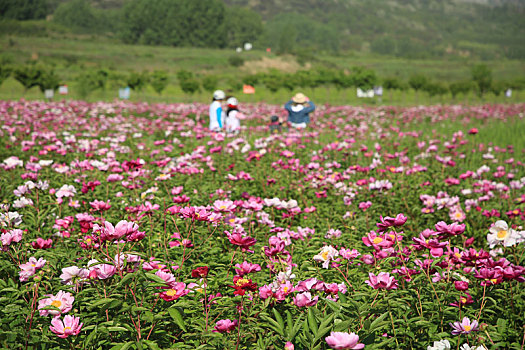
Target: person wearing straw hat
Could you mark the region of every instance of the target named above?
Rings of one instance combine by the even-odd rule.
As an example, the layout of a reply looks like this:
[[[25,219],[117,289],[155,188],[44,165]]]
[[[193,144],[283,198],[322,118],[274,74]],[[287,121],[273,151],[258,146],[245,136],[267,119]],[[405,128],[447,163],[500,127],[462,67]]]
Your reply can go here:
[[[212,131],[220,131],[222,128],[222,102],[225,98],[225,93],[221,90],[216,90],[213,94],[213,100],[210,106],[209,111],[209,119],[210,117],[209,129]]]
[[[310,121],[309,113],[313,112],[315,109],[315,104],[307,98],[304,94],[299,92],[293,96],[291,100],[286,103],[284,107],[288,112],[288,121],[293,128],[300,129],[304,129]]]

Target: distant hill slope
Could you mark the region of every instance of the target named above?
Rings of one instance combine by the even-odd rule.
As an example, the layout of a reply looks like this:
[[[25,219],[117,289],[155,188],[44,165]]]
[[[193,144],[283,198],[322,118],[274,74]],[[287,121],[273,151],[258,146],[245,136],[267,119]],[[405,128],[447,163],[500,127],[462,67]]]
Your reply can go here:
[[[256,41],[257,47],[270,47],[278,52],[312,55],[317,52],[322,51],[333,53],[350,50],[375,53],[384,55],[413,58],[466,57],[478,59],[525,59],[525,0],[222,0],[226,5],[246,7],[258,13],[266,24],[264,34]],[[118,11],[125,3],[133,0],[88,0],[94,7]],[[52,9],[64,2],[72,0],[47,0]]]
[[[525,58],[525,0],[441,0],[437,1],[423,0],[225,0],[226,4],[248,7],[260,13],[264,20],[270,23],[286,20],[286,14],[295,13],[308,17],[311,21],[322,23],[326,26],[337,28],[341,42],[341,47],[399,56],[418,57],[447,55],[474,56],[481,58],[491,59],[500,57]]]

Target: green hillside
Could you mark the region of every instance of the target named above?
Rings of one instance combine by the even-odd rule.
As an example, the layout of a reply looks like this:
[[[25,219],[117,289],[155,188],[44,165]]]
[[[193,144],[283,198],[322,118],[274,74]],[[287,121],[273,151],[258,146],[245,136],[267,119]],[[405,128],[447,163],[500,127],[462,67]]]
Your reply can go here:
[[[101,34],[121,40],[127,43],[157,45],[210,47],[219,48],[240,46],[243,41],[249,41],[261,48],[269,47],[278,52],[305,56],[322,51],[333,54],[345,53],[349,51],[410,58],[436,58],[459,57],[485,60],[510,59],[525,59],[525,0],[354,0],[98,0],[4,0],[0,5],[0,19],[45,19],[55,25],[50,31],[72,32],[76,34]],[[19,23],[0,23],[1,34],[16,34],[21,31],[27,34],[30,30]],[[36,35],[42,32],[42,25],[33,28]],[[50,32],[49,26],[44,26],[44,32]]]

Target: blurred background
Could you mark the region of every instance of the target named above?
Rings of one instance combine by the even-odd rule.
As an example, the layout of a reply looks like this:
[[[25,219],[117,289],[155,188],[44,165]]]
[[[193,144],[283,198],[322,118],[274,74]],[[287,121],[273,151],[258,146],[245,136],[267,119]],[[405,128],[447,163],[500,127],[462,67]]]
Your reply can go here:
[[[344,104],[391,104],[517,102],[525,100],[525,0],[235,0],[0,0],[0,99],[43,99],[46,89],[48,98],[59,99],[113,100],[129,86],[129,100],[152,102],[210,102],[212,91],[219,88],[239,97],[241,102],[283,103],[299,89],[319,103]],[[372,97],[358,97],[357,91],[375,91]]]

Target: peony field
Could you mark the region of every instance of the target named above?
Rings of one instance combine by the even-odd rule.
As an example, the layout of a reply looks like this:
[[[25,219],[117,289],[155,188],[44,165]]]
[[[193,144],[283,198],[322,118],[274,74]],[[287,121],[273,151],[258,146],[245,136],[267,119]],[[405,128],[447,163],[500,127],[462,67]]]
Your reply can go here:
[[[241,105],[241,133],[233,135],[208,131],[208,104],[154,104],[129,102],[31,101],[0,101],[0,349],[145,349],[309,349],[395,349],[460,350],[525,349],[525,104],[445,105],[405,107],[393,106],[319,106],[306,130],[269,130],[271,115],[285,117],[283,106],[263,103]]]

